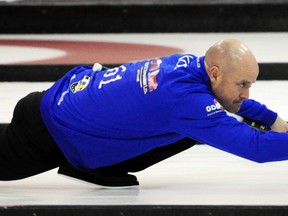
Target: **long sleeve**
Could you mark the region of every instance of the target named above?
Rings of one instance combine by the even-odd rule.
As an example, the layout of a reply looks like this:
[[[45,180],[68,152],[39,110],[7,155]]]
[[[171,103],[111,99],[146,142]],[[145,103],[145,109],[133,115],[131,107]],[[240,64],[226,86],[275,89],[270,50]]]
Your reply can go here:
[[[273,124],[277,117],[277,113],[269,109],[264,105],[254,100],[249,99],[244,101],[239,112],[237,114],[241,116],[255,120],[260,122],[267,126],[271,126]]]
[[[233,117],[228,116],[224,110],[222,110],[220,106],[214,106],[217,108],[213,110],[206,108],[215,103],[214,96],[206,94],[190,94],[192,95],[187,95],[175,106],[171,120],[171,126],[181,134],[209,145],[222,150],[259,163],[284,160],[288,160],[288,133],[266,132],[259,132],[258,130],[251,128],[246,124],[238,121]],[[260,116],[267,111],[261,106],[264,111],[258,111],[248,116]]]

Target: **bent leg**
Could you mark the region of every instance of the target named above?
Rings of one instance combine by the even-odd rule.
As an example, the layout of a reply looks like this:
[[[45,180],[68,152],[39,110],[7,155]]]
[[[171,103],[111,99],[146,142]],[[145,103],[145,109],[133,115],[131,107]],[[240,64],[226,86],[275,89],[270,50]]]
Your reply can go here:
[[[13,118],[10,124],[2,125],[0,127],[0,180],[15,180],[24,178],[44,172],[57,167],[63,162],[65,161],[64,157],[54,142],[43,122],[40,113],[40,103],[43,93],[36,92],[29,95],[19,101],[16,106],[13,114]]]
[[[96,169],[108,172],[137,172],[145,169],[157,163],[162,161],[190,148],[198,142],[189,138],[184,138],[172,144],[154,149],[148,152],[136,157],[122,162],[114,165]]]
[[[178,153],[188,149],[194,145],[195,145],[196,141],[186,138],[167,146],[157,148],[139,156],[125,161],[114,165],[105,167],[88,170],[79,170],[75,168],[69,164],[64,165],[59,168],[58,173],[67,176],[78,179],[95,184],[104,186],[113,187],[134,186],[139,184],[139,183],[135,175],[127,174],[130,172],[137,172],[147,168]]]

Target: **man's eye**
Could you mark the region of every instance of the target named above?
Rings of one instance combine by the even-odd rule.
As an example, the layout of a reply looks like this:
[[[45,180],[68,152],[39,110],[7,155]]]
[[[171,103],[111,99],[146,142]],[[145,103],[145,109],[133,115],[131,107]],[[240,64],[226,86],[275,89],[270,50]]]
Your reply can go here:
[[[237,85],[241,88],[250,88],[251,86],[251,84],[246,82],[242,82]]]
[[[246,83],[240,83],[239,86],[240,88],[244,88],[246,85]]]

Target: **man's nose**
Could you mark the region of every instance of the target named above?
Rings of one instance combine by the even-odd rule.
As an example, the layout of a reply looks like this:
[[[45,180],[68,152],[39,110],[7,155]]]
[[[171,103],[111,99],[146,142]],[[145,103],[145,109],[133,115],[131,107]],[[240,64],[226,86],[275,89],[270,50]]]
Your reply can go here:
[[[244,90],[243,90],[240,95],[240,98],[244,100],[249,98],[249,89],[248,88]]]

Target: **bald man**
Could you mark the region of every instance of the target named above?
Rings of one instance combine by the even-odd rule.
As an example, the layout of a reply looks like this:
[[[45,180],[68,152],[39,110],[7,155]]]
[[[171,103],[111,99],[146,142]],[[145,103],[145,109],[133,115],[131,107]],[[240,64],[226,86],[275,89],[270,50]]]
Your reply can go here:
[[[197,142],[204,143],[230,153],[259,163],[284,160],[288,160],[288,124],[273,111],[256,101],[249,99],[249,89],[256,80],[259,72],[257,61],[250,50],[241,41],[228,39],[219,42],[209,48],[204,56],[200,57],[189,54],[176,54],[169,56],[125,64],[112,69],[102,69],[100,65],[75,67],[46,91],[33,93],[20,100],[15,108],[12,122],[1,129],[0,146],[0,180],[13,180],[28,177],[58,167],[61,174],[103,186],[119,187],[139,185],[136,176],[130,174],[144,169],[191,147]],[[251,119],[271,128],[271,132],[257,130],[229,115],[226,111]]]
[[[259,72],[258,64],[253,54],[244,44],[237,40],[231,39],[223,40],[210,47],[206,53],[204,62],[206,70],[210,79],[212,91],[215,96],[222,106],[228,111],[232,113],[235,113],[239,111],[243,101],[249,98],[249,90],[253,83],[255,83]],[[286,122],[278,116],[276,120],[271,127],[272,131],[284,132],[288,132],[288,126]]]

